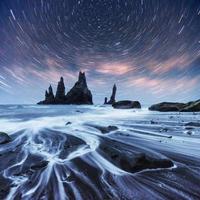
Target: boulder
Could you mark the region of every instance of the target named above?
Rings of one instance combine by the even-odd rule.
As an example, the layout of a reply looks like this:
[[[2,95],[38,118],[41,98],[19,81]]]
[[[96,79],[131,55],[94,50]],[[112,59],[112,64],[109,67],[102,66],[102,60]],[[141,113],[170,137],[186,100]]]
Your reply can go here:
[[[5,144],[11,141],[11,138],[5,133],[4,132],[0,132],[0,145],[3,144]]]
[[[92,95],[91,91],[88,88],[86,80],[85,73],[80,72],[79,75],[78,81],[75,84],[71,90],[67,93],[66,98],[66,104],[75,104],[79,105],[84,104],[93,104]]]
[[[130,147],[125,146],[121,145],[121,143],[117,141],[107,141],[102,137],[102,141],[99,146],[97,150],[98,152],[99,153],[112,163],[121,169],[128,172],[133,173],[139,172],[143,170],[149,169],[153,169],[168,168],[173,167],[173,163],[170,159],[156,155],[146,152],[140,152],[132,150]]]
[[[162,102],[162,103],[151,105],[153,106],[149,107],[149,110],[154,111],[166,112],[170,112],[179,111],[179,110],[184,108],[186,104],[182,103],[178,103],[166,102]]]
[[[40,170],[47,167],[47,166],[49,162],[49,161],[48,161],[45,160],[41,161],[32,165],[30,168],[32,170]]]
[[[110,132],[118,130],[118,127],[110,125],[108,126],[103,126],[93,125],[89,125],[92,127],[98,129],[101,133],[105,134],[106,133],[110,133]]]
[[[164,102],[157,104],[155,104],[150,107],[149,106],[149,110],[153,111],[168,112],[200,112],[200,100],[196,101],[186,103],[170,102]]]
[[[139,101],[135,101],[125,100],[124,101],[120,101],[116,102],[113,104],[112,103],[113,108],[120,109],[141,109],[141,105]]]

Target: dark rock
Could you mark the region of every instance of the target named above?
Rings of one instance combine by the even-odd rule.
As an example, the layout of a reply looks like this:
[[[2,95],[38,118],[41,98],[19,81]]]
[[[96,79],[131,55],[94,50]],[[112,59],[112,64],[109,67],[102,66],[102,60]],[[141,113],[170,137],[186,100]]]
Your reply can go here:
[[[168,132],[170,130],[167,128],[163,128],[159,131],[162,132]]]
[[[106,134],[104,133],[108,133],[112,131],[118,130],[118,127],[114,126],[105,126],[107,127],[103,126],[91,125],[89,125],[99,130],[100,131],[102,132],[100,133]]]
[[[190,123],[186,123],[185,126],[191,126],[196,127],[200,127],[200,123],[198,122],[188,122]]]
[[[84,140],[83,142],[83,140],[70,135],[69,136],[68,134],[67,139],[64,144],[62,149],[61,150],[60,155],[59,153],[59,158],[64,159],[66,159],[68,156],[69,155],[73,152],[80,148],[85,146],[86,149],[88,146]]]
[[[57,103],[58,102],[64,103],[65,99],[65,88],[64,81],[63,77],[61,77],[59,82],[58,83],[56,95],[55,97]]]
[[[11,140],[11,139],[6,133],[2,132],[0,132],[0,144],[5,144],[10,142]]]
[[[176,103],[170,102],[164,102],[157,104],[155,104],[150,107],[149,106],[149,110],[155,111],[166,112],[200,112],[200,100],[197,101],[185,103],[178,103],[174,102]]]
[[[10,187],[11,183],[9,179],[7,179],[2,176],[0,176],[0,199],[6,199],[6,197],[10,191]]]
[[[182,112],[200,112],[200,101],[199,100],[194,102],[189,102],[184,108],[179,111]]]
[[[107,102],[107,98],[105,98],[106,100],[104,103],[105,104],[111,104],[111,105],[115,103],[116,102],[115,98],[117,89],[116,85],[114,84],[112,91],[112,93],[109,101]]]
[[[125,171],[132,172],[137,172],[146,169],[164,168],[168,168],[173,166],[173,162],[167,159],[155,159],[151,157],[149,157],[143,153],[141,153],[130,160],[130,158],[122,158],[120,161],[121,166]]]
[[[77,81],[72,89],[67,93],[66,98],[66,103],[69,104],[75,104],[79,105],[84,104],[93,104],[92,96],[91,92],[88,88],[86,80],[85,73],[80,72],[79,75],[78,81]]]
[[[31,166],[31,170],[39,170],[47,167],[47,166],[49,162],[44,160],[45,161],[41,161]]]
[[[188,131],[186,132],[188,135],[192,135],[194,133],[192,131]]]
[[[107,96],[106,98],[105,96],[104,103],[105,104],[109,103],[108,102]]]
[[[48,91],[45,92],[45,100],[38,103],[39,105],[46,104],[55,104],[55,98],[53,92],[52,86],[50,84]]]
[[[189,126],[184,128],[187,130],[193,130],[194,128],[195,127],[191,127]]]
[[[141,105],[139,101],[133,101],[126,100],[122,101],[119,101],[115,103],[112,105],[114,108],[121,109],[131,109],[135,108],[136,109],[140,109],[141,107]]]
[[[117,142],[115,146],[112,140],[109,143],[105,142],[103,142],[100,144],[98,152],[101,154],[111,162],[123,170],[131,173],[135,173],[146,169],[148,169],[169,168],[173,166],[173,162],[167,158],[163,158],[159,157],[149,154],[141,152],[142,153],[138,152],[132,151],[126,146],[125,147],[121,146],[121,144]]]
[[[88,89],[86,80],[85,73],[80,72],[78,81],[77,81],[72,89],[65,95],[65,89],[64,80],[61,76],[60,82],[59,80],[56,93],[56,95],[54,98],[53,90],[51,86],[49,87],[49,91],[46,91],[45,94],[45,100],[38,103],[38,104],[42,105],[43,104],[79,104],[77,105],[84,104],[93,104],[91,91]]]
[[[152,124],[157,124],[159,123],[152,120],[149,122]]]
[[[72,124],[72,122],[67,122],[65,125],[67,126],[68,125]]]
[[[77,110],[75,111],[78,113],[85,113],[83,111]]]
[[[149,106],[149,110],[155,111],[166,112],[171,112],[178,111],[183,108],[184,108],[185,104],[183,103],[178,103],[166,102],[162,102],[162,103],[152,105],[150,108]]]

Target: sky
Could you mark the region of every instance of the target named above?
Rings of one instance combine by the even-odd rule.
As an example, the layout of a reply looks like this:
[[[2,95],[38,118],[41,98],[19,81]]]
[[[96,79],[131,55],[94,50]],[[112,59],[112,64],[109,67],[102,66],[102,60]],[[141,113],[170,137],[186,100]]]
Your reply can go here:
[[[129,99],[138,100],[143,104],[149,104],[164,101],[187,101],[200,99],[200,0],[195,0],[69,0],[0,0],[0,104],[33,104],[44,99],[44,90],[52,83],[55,92],[56,85],[62,75],[64,78],[67,91],[74,85],[80,70],[85,71],[89,88],[93,92],[94,103],[103,103],[105,96],[110,96],[113,83],[117,84],[117,100]]]

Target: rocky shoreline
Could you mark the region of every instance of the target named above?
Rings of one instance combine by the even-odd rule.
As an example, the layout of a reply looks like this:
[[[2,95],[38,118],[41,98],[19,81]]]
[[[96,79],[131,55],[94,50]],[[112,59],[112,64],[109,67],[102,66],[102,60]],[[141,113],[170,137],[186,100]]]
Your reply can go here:
[[[84,105],[93,105],[93,99],[91,91],[88,88],[85,73],[83,72],[79,72],[79,75],[78,80],[75,84],[67,94],[65,92],[65,86],[63,77],[61,77],[59,82],[58,83],[56,93],[54,96],[53,90],[51,84],[48,89],[47,91],[46,89],[45,96],[45,100],[39,102],[38,104],[41,105],[61,105],[65,104]],[[148,108],[150,111],[169,112],[200,112],[200,100],[196,100],[198,101],[192,101],[187,103],[171,102],[164,102],[156,104],[153,105]],[[142,107],[140,102],[139,101],[127,100],[116,101],[117,86],[114,84],[112,89],[112,93],[109,100],[106,96],[104,100],[104,105],[112,105],[113,108],[118,109],[141,109]]]
[[[152,105],[153,106],[149,107],[149,110],[153,111],[168,112],[200,112],[200,100],[196,100],[198,101],[187,102],[189,103],[168,102],[164,102]]]

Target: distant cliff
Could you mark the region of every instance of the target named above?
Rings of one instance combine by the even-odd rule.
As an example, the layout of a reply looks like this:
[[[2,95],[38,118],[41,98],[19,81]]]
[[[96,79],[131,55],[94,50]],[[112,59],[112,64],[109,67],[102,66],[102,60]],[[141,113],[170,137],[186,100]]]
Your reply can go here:
[[[63,77],[61,77],[57,87],[56,95],[54,96],[53,90],[51,84],[50,86],[48,90],[48,91],[45,92],[45,100],[42,101],[37,104],[41,104],[39,105],[48,104],[79,104],[77,105],[84,104],[93,104],[92,95],[91,91],[88,88],[86,79],[85,74],[84,72],[79,72],[79,75],[78,80],[75,84],[67,94],[65,94],[65,86]]]

